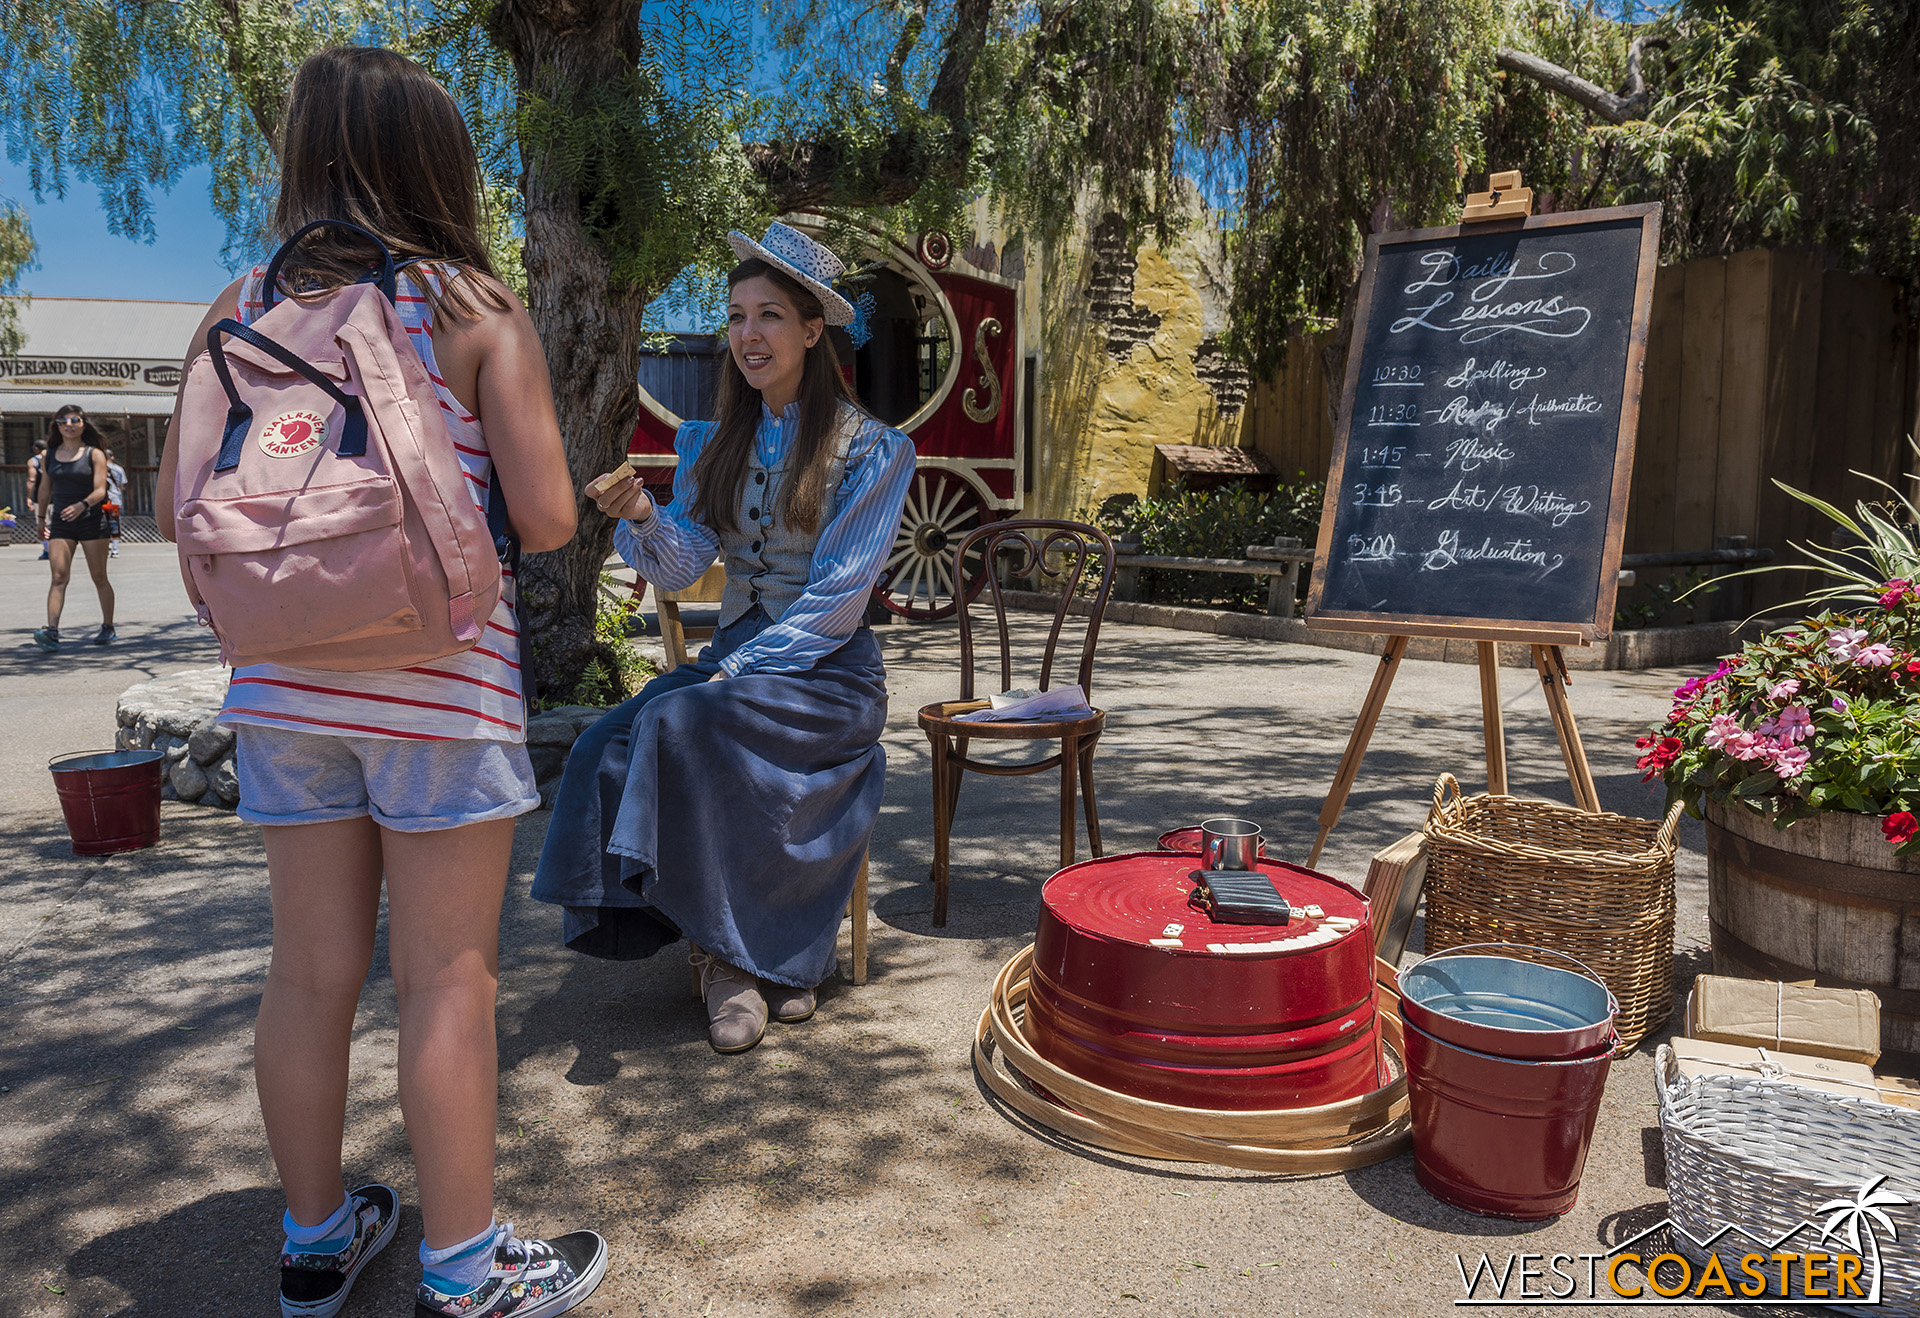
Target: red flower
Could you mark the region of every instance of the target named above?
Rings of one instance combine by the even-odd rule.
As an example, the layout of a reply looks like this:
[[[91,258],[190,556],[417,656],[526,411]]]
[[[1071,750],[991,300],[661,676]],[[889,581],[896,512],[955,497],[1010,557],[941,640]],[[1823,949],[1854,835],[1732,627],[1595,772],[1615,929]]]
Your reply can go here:
[[[1920,659],[1913,659],[1906,663],[1905,670],[1909,675],[1920,675]]]
[[[1903,845],[1914,838],[1920,831],[1920,823],[1910,811],[1900,811],[1886,817],[1883,821],[1883,833],[1889,843],[1897,847]]]
[[[1911,583],[1905,579],[1892,579],[1884,583],[1879,601],[1882,607],[1889,610],[1897,608],[1905,598],[1916,593]]]
[[[1649,782],[1662,773],[1685,749],[1684,744],[1679,738],[1669,736],[1660,739],[1659,743],[1637,762],[1637,767],[1646,770],[1641,781]],[[1652,738],[1642,738],[1635,744],[1644,747],[1651,743]]]

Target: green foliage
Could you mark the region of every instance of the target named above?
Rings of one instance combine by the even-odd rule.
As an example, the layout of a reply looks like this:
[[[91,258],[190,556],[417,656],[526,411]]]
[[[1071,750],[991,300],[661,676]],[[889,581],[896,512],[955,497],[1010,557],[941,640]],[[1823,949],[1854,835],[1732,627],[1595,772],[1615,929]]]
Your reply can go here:
[[[1683,597],[1713,594],[1718,586],[1708,584],[1711,579],[1704,570],[1695,568],[1640,587],[1641,597],[1631,603],[1618,605],[1615,612],[1615,629],[1626,630],[1693,623],[1696,619],[1694,608],[1683,602]]]
[[[609,576],[604,577],[594,629],[594,654],[581,673],[575,688],[560,703],[610,706],[625,700],[657,673],[653,665],[637,650],[632,637],[644,627],[634,600],[618,598],[615,592],[625,587]]]
[[[1310,480],[1303,479],[1269,493],[1255,493],[1238,483],[1199,493],[1176,485],[1155,497],[1111,500],[1095,520],[1114,537],[1138,540],[1140,554],[1241,559],[1250,545],[1272,545],[1278,536],[1294,536],[1310,547],[1316,538],[1324,495],[1324,483]],[[1263,578],[1233,574],[1141,569],[1138,597],[1149,602],[1186,603],[1256,612],[1265,610],[1266,586]]]
[[[261,3],[257,0],[178,0],[170,4],[118,5],[99,0],[73,0],[64,4],[0,3],[0,119],[10,157],[25,164],[34,196],[62,196],[77,177],[95,183],[111,231],[136,240],[152,240],[151,192],[171,188],[185,168],[203,163],[212,165],[212,201],[228,226],[228,259],[235,262],[258,250],[275,173],[271,146],[293,70],[312,50],[352,40],[405,46],[407,11],[375,0],[311,0],[307,3]]]
[[[26,211],[14,203],[0,198],[0,355],[14,355],[22,349],[23,341],[18,322],[18,306],[11,296],[17,292],[21,274],[33,265],[34,243]]]
[[[1646,779],[1663,778],[1671,799],[1682,799],[1697,816],[1703,800],[1752,810],[1782,826],[1827,810],[1886,816],[1886,837],[1903,855],[1920,852],[1911,812],[1920,806],[1920,722],[1912,714],[1920,693],[1920,598],[1907,582],[1888,582],[1882,601],[1859,613],[1826,612],[1795,628],[1783,629],[1747,645],[1712,676],[1683,684],[1663,725],[1639,741]]]
[[[1643,120],[1594,129],[1594,139],[1622,154],[1619,198],[1664,200],[1663,249],[1668,258],[1737,251],[1752,246],[1819,245],[1832,252],[1849,269],[1869,268],[1910,281],[1920,274],[1920,179],[1911,145],[1920,137],[1920,6],[1872,0],[1717,0],[1683,5],[1651,27],[1667,47],[1649,51],[1648,81],[1655,94]]]
[[[1881,479],[1857,471],[1852,473],[1882,487],[1893,497],[1881,502],[1860,500],[1852,517],[1825,501],[1775,480],[1781,490],[1829,517],[1854,541],[1850,547],[1828,551],[1809,543],[1795,545],[1827,582],[1796,603],[1803,606],[1878,603],[1890,579],[1920,579],[1920,506],[1894,486]],[[1803,565],[1789,564],[1760,568],[1753,571],[1794,570]],[[1909,445],[1920,459],[1920,443],[1909,437]],[[1909,480],[1920,481],[1920,475],[1909,474]]]

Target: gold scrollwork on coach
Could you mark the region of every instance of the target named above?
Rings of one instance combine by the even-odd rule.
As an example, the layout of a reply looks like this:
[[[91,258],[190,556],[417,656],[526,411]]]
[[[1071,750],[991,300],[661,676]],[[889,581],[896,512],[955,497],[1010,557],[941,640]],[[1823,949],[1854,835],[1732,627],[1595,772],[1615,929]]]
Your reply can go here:
[[[986,406],[979,405],[977,388],[969,386],[962,394],[962,410],[969,420],[984,424],[993,421],[1000,413],[1002,401],[1002,385],[992,366],[987,350],[987,339],[999,337],[1003,332],[1003,325],[995,318],[986,318],[978,325],[974,338],[974,354],[981,371],[979,386],[987,390]]]

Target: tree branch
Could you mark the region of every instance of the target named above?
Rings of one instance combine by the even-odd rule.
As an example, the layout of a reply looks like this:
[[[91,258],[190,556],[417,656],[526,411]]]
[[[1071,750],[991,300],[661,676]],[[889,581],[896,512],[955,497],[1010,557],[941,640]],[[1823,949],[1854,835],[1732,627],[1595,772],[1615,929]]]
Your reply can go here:
[[[948,120],[951,130],[942,159],[929,160],[913,133],[899,129],[889,135],[878,159],[861,180],[848,178],[849,161],[843,146],[829,135],[812,141],[746,143],[742,151],[778,211],[787,211],[825,204],[894,206],[911,198],[929,179],[965,170],[973,143],[966,96],[972,73],[984,46],[994,0],[956,0],[954,27],[947,38],[943,60],[928,100],[928,109]],[[911,18],[894,56],[903,66],[910,33],[917,42]],[[889,62],[889,85],[895,76],[894,61]],[[928,6],[915,0],[922,15]]]
[[[909,13],[888,61],[885,77],[885,84],[892,95],[897,98],[904,95],[904,68],[923,31],[931,0],[908,0]]]
[[[1532,54],[1507,48],[1497,49],[1495,59],[1499,67],[1526,77],[1571,100],[1611,123],[1618,124],[1643,117],[1651,97],[1641,73],[1641,53],[1647,45],[1666,45],[1665,39],[1640,37],[1633,42],[1628,61],[1627,95],[1616,94],[1570,71]]]

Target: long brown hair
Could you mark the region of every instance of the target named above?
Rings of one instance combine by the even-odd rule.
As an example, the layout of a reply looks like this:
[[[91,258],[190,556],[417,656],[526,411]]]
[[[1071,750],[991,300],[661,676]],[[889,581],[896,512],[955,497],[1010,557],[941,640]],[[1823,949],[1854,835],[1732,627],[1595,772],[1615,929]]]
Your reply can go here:
[[[342,46],[323,49],[307,59],[296,73],[287,108],[281,147],[281,185],[274,226],[282,241],[316,219],[347,220],[379,236],[398,261],[415,258],[444,263],[439,294],[408,272],[436,313],[477,316],[481,304],[504,311],[509,305],[497,288],[470,275],[496,276],[481,233],[480,170],[470,134],[452,97],[421,66],[382,48]],[[318,230],[308,236],[282,269],[285,287],[300,293],[328,291],[360,280],[378,256],[360,236],[338,228]]]
[[[837,443],[841,405],[865,412],[844,379],[830,334],[823,332],[805,356],[799,395],[799,427],[789,467],[791,473],[782,502],[783,521],[807,534],[818,530]],[[762,398],[758,390],[749,384],[729,350],[720,367],[715,399],[713,432],[695,464],[694,517],[716,531],[736,531],[735,512],[761,421]],[[753,257],[729,271],[729,289],[756,277],[766,277],[787,295],[802,321],[825,318],[819,299],[785,271]]]
[[[48,453],[56,452],[63,440],[59,425],[60,418],[78,413],[82,418],[83,423],[80,443],[84,446],[105,449],[104,438],[81,406],[76,404],[63,405],[48,421]]]

